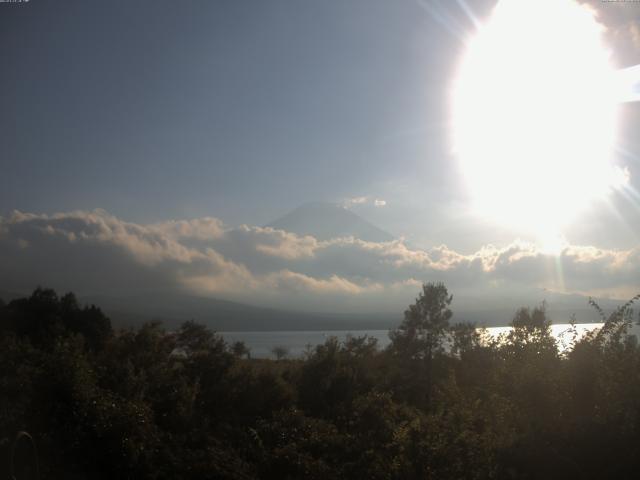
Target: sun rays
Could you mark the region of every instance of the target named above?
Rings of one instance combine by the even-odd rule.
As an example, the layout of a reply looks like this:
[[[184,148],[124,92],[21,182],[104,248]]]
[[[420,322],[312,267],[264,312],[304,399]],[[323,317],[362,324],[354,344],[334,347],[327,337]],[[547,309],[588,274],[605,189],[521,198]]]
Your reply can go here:
[[[616,71],[602,37],[604,28],[598,22],[594,12],[571,0],[529,2],[521,0],[501,0],[482,24],[464,0],[457,3],[473,26],[474,34],[466,33],[465,51],[453,83],[451,119],[452,144],[472,200],[475,214],[496,223],[531,233],[545,250],[559,253],[565,243],[564,228],[598,202],[610,203],[611,191],[620,192],[624,198],[638,206],[638,195],[629,185],[629,170],[616,164],[619,103],[640,100],[640,65]],[[427,2],[426,10],[457,37],[461,37],[459,21],[438,2]]]

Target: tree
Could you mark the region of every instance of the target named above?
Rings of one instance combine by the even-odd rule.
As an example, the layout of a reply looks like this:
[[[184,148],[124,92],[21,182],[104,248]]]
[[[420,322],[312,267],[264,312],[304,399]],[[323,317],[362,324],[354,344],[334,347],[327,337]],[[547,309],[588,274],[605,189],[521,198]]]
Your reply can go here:
[[[287,347],[283,346],[276,346],[271,349],[272,354],[276,357],[276,360],[281,360],[285,358],[289,355],[289,350]]]
[[[110,319],[103,314],[100,309],[94,306],[80,308],[75,296],[72,292],[60,297],[51,289],[44,289],[39,287],[27,298],[22,298],[11,301],[4,309],[5,327],[11,330],[19,336],[28,339],[36,346],[52,348],[58,339],[70,333],[82,335],[87,347],[94,351],[102,350],[106,341],[113,335]]]
[[[511,332],[506,336],[507,344],[515,353],[524,349],[532,349],[537,355],[541,352],[547,352],[553,357],[557,356],[558,351],[557,347],[557,343],[551,332],[551,320],[547,317],[546,308],[544,301],[539,307],[536,307],[532,310],[525,307],[518,309],[511,323],[512,328]]]
[[[352,401],[360,395],[370,391],[374,385],[374,379],[377,372],[375,361],[377,353],[376,348],[376,339],[368,336],[360,337],[348,337],[345,342],[340,342],[336,336],[330,336],[322,345],[317,345],[313,354],[308,357],[302,366],[298,379],[298,393],[299,405],[305,412],[314,416],[329,417],[335,416],[338,411],[349,409]]]
[[[93,305],[80,308],[76,296],[72,293],[67,293],[59,299],[59,309],[64,324],[66,328],[75,333],[81,333],[84,337],[87,344],[92,350],[97,351],[102,349],[107,341],[113,334],[111,323],[108,317],[105,316],[101,309]]]
[[[240,358],[245,357],[250,358],[250,350],[247,346],[243,341],[235,341],[231,346],[231,351],[236,358]]]
[[[393,348],[398,354],[415,359],[430,359],[435,352],[442,349],[443,343],[449,328],[449,321],[452,317],[452,313],[449,307],[453,298],[442,283],[425,283],[415,303],[404,312],[404,320],[399,328],[390,333]]]
[[[427,406],[430,402],[433,380],[433,366],[434,354],[443,352],[443,347],[449,328],[449,321],[453,314],[449,307],[453,298],[443,283],[425,283],[415,303],[404,312],[404,319],[399,328],[390,332],[391,343],[390,348],[393,355],[410,364],[402,366],[402,370],[406,370],[406,368],[422,370],[426,381],[414,385],[416,391],[410,396],[419,397],[426,396]],[[423,387],[427,390],[422,393]]]
[[[183,323],[177,333],[177,343],[179,347],[184,349],[189,355],[200,355],[212,352],[220,353],[225,350],[225,345],[223,339],[210,330],[204,325],[191,320]]]
[[[451,353],[461,358],[465,355],[481,346],[482,335],[474,323],[464,322],[453,325],[451,329],[451,338],[452,342],[451,347]]]

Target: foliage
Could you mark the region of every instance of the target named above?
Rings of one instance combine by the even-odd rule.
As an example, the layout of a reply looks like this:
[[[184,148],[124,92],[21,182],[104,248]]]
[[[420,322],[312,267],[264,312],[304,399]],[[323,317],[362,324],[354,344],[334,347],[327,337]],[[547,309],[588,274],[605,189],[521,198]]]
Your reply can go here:
[[[397,330],[391,332],[392,348],[395,353],[413,359],[431,358],[436,353],[442,350],[444,339],[449,328],[449,321],[453,315],[449,307],[453,298],[442,283],[435,284],[424,284],[421,292],[415,303],[404,312],[404,320]]]
[[[175,331],[166,331],[159,322],[114,332],[107,317],[96,306],[81,307],[72,293],[60,297],[51,290],[37,288],[31,296],[0,305],[0,458],[7,458],[16,431],[28,430],[38,443],[42,478],[259,479],[369,479],[636,478],[640,462],[640,347],[631,332],[634,299],[608,316],[593,302],[606,324],[599,332],[573,341],[571,350],[561,353],[551,333],[545,305],[516,311],[510,332],[498,340],[491,340],[472,324],[450,324],[452,297],[443,284],[426,284],[399,327],[390,334],[392,343],[383,351],[371,337],[329,338],[324,344],[308,348],[304,358],[290,358],[274,353],[279,360],[251,359],[247,347],[240,342],[228,345],[223,338],[198,323],[188,321]],[[7,478],[6,465],[1,465],[0,474]]]

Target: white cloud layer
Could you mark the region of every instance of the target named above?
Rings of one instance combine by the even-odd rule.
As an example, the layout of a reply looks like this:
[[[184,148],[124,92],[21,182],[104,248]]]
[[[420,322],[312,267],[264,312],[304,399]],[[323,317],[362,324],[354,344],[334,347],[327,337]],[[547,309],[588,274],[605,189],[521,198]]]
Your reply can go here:
[[[412,249],[400,240],[378,243],[349,238],[339,238],[323,241],[278,230],[252,226],[228,227],[215,218],[173,221],[147,225],[126,222],[101,210],[42,215],[16,212],[0,221],[0,289],[27,290],[39,284],[85,293],[119,294],[152,291],[182,291],[255,303],[332,311],[382,308],[395,309],[413,299],[422,281],[444,281],[451,291],[463,297],[505,297],[541,289],[586,294],[604,294],[622,299],[640,290],[640,248],[625,250],[602,249],[592,246],[567,246],[557,258],[543,252],[534,245],[518,241],[502,247],[488,245],[471,254],[456,252],[443,245],[427,250]]]

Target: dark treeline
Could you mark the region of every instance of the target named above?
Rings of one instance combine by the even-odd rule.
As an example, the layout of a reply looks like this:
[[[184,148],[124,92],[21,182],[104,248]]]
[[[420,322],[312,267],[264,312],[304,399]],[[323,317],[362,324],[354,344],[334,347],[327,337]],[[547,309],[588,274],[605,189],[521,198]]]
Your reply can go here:
[[[8,457],[17,431],[29,431],[38,446],[41,478],[258,479],[448,479],[637,478],[640,471],[640,346],[627,332],[632,320],[631,302],[609,316],[603,329],[578,341],[566,352],[558,351],[544,307],[516,311],[510,333],[497,340],[488,340],[470,324],[452,325],[451,297],[442,284],[426,284],[415,303],[405,313],[404,322],[391,333],[391,346],[381,351],[372,338],[331,339],[309,351],[304,359],[252,360],[243,344],[227,345],[222,338],[198,323],[188,322],[173,333],[154,323],[116,333],[99,307],[81,307],[72,293],[59,297],[52,290],[38,289],[30,296],[0,306],[0,476],[9,478]],[[25,453],[16,468],[32,469],[33,458]]]

